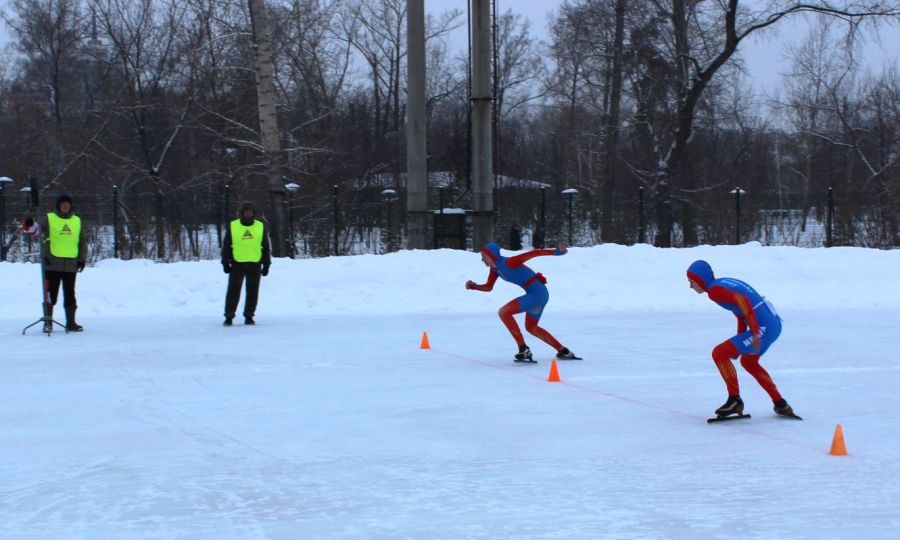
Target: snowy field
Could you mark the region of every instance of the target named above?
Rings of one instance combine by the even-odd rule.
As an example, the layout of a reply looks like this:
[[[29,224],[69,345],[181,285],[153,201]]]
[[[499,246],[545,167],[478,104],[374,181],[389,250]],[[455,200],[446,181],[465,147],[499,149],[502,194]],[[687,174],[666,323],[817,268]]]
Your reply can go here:
[[[221,327],[226,278],[217,262],[163,263],[105,260],[78,276],[80,334],[43,336],[36,326],[23,337],[20,330],[40,316],[39,268],[33,264],[0,264],[0,539],[461,539],[896,539],[900,534],[900,370],[896,348],[900,332],[900,251],[747,246],[659,250],[648,246],[575,248],[567,256],[536,258],[528,264],[548,276],[551,299],[541,324],[586,360],[560,363],[561,384],[546,382],[553,350],[526,334],[539,364],[513,364],[515,346],[495,311],[520,290],[500,281],[491,294],[464,290],[465,279],[483,282],[487,272],[477,254],[447,250],[276,262],[262,284],[256,327]],[[719,275],[743,278],[771,300],[784,318],[784,332],[762,361],[804,422],[775,418],[767,394],[737,366],[749,420],[710,425],[705,421],[727,396],[709,351],[735,331],[734,317],[688,287],[684,268],[697,257],[707,259]],[[843,426],[849,457],[828,455],[836,424]],[[432,350],[419,349],[422,332],[427,330]]]

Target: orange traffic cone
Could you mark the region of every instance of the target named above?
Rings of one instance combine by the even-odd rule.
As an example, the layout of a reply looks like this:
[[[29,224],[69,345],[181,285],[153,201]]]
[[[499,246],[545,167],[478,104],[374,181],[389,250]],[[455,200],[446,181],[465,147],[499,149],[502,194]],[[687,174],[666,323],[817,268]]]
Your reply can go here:
[[[550,382],[561,382],[559,374],[557,365],[557,361],[554,359],[551,364],[549,375],[547,381]]]
[[[842,426],[838,423],[834,433],[832,445],[829,454],[836,456],[847,456],[848,454],[845,444]]]
[[[423,332],[420,345],[420,349],[431,349],[430,345],[429,340],[427,333],[428,332],[423,331]]]

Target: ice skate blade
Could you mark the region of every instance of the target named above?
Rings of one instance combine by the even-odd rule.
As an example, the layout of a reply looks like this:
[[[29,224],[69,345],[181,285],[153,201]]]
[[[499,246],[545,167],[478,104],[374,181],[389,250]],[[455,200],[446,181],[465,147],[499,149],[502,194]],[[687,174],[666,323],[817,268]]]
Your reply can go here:
[[[707,421],[709,423],[714,423],[751,418],[751,414],[741,414],[739,415],[718,416],[714,418],[708,418]]]

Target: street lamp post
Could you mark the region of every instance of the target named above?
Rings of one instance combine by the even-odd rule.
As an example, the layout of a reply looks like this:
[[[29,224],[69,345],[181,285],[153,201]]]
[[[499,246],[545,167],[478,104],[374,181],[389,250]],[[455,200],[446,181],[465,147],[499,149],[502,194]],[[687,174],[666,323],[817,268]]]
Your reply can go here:
[[[398,196],[396,190],[388,188],[383,190],[381,194],[382,199],[386,202],[387,208],[387,252],[393,252],[392,229],[392,203],[397,200]]]
[[[288,249],[287,253],[290,258],[294,258],[295,248],[293,218],[293,202],[294,195],[300,188],[299,184],[291,182],[284,186],[289,195],[286,200],[288,205],[288,233],[286,236],[288,244]]]
[[[735,199],[735,243],[736,245],[740,244],[741,235],[740,232],[740,203],[741,197],[747,192],[739,187],[738,186],[728,192],[733,195]]]
[[[578,192],[578,190],[574,188],[569,188],[562,191],[562,194],[568,198],[568,246],[571,246],[573,243],[573,207],[574,197]]]
[[[0,177],[0,261],[5,261],[6,259],[5,229],[6,225],[5,220],[6,219],[5,212],[5,197],[3,191],[5,186],[14,183],[13,179],[3,176],[5,177]]]

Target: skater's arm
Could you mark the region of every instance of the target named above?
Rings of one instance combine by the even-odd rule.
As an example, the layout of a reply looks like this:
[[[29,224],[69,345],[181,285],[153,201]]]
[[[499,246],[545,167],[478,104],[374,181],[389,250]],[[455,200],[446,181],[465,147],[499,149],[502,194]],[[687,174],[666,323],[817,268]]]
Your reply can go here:
[[[740,316],[736,315],[735,316],[737,320],[737,333],[742,333],[746,331],[747,330],[747,326],[745,321]]]
[[[511,257],[507,259],[507,266],[514,268],[521,266],[530,259],[540,256],[555,256],[567,254],[567,248],[563,247],[552,249],[537,249]]]
[[[498,278],[498,273],[491,267],[486,283],[484,284],[476,284],[470,280],[466,282],[466,288],[470,290],[476,290],[484,292],[488,292],[492,290],[495,283]]]
[[[745,331],[748,326],[751,332],[754,348],[758,350],[760,346],[760,335],[758,322],[750,302],[748,298],[744,295],[721,286],[714,286],[709,290],[708,295],[710,299],[721,304],[729,304],[737,306],[747,326],[742,330],[740,322],[738,328],[738,332],[741,333]]]

